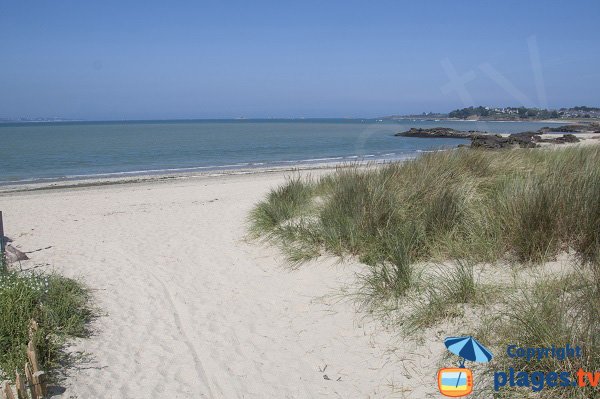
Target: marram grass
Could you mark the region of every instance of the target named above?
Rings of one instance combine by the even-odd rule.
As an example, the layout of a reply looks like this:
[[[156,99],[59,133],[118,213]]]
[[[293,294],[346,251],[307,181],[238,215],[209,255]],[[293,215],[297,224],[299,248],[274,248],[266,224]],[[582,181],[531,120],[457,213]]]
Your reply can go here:
[[[477,332],[499,354],[490,370],[512,367],[525,371],[600,370],[600,184],[600,146],[491,152],[466,149],[428,154],[414,160],[374,168],[346,167],[319,179],[294,179],[271,193],[266,200],[258,204],[249,219],[253,234],[279,246],[294,266],[325,253],[342,257],[355,256],[366,265],[359,297],[374,309],[380,308],[387,315],[391,308],[400,314],[391,318],[406,333],[419,333],[443,319],[463,316],[463,309],[478,307],[485,316]],[[516,264],[534,265],[553,260],[561,253],[568,253],[573,273],[566,277],[539,275],[534,282],[514,287],[494,287],[480,283],[474,274],[474,265],[484,263],[507,269]],[[585,355],[568,364],[552,362],[516,364],[501,354],[508,343],[528,347],[580,345]],[[548,398],[577,398],[598,397],[598,388],[547,389],[533,396]],[[522,389],[498,393],[483,389],[480,397],[531,397],[531,390]]]
[[[597,259],[600,253],[600,146],[590,146],[550,150],[527,150],[496,152],[469,150],[465,149],[428,154],[414,160],[372,168],[347,167],[319,179],[302,179],[297,177],[271,192],[266,199],[258,204],[250,215],[250,227],[255,237],[262,237],[280,246],[294,263],[305,261],[324,253],[341,256],[354,255],[368,265],[375,266],[389,295],[401,295],[410,284],[411,273],[408,269],[416,262],[460,259],[493,262],[501,259],[526,263],[540,263],[553,259],[560,251],[573,250],[585,261]]]

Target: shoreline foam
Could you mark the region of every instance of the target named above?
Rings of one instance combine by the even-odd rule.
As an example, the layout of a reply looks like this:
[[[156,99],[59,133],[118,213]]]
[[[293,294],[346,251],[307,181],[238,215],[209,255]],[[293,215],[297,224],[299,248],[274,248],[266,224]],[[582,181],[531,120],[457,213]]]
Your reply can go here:
[[[91,176],[74,179],[67,179],[47,181],[37,181],[0,185],[0,194],[33,191],[102,186],[123,184],[146,183],[173,180],[230,176],[247,175],[255,175],[286,172],[320,170],[334,170],[342,167],[357,166],[366,166],[370,164],[382,164],[392,162],[399,162],[412,156],[395,160],[381,160],[357,161],[347,160],[343,162],[322,163],[303,165],[285,165],[269,167],[265,167],[230,169],[219,171],[212,170],[208,171],[197,171],[166,173],[143,173],[125,176],[109,176],[103,175],[96,177]]]

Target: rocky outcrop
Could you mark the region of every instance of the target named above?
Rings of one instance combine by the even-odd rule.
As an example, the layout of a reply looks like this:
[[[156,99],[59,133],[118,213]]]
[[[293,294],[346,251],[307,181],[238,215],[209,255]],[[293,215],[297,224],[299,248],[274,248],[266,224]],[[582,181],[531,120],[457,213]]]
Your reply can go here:
[[[499,135],[482,135],[472,138],[471,148],[500,149],[505,148],[513,148],[517,147],[522,148],[534,148],[538,147],[540,143],[560,144],[581,142],[579,138],[572,134],[566,134],[560,137],[552,138],[543,138],[538,134],[534,132],[523,132],[509,135],[508,137],[503,137]]]
[[[485,132],[471,131],[466,132],[464,131],[460,131],[450,128],[438,127],[426,129],[418,128],[412,128],[407,131],[396,133],[395,136],[409,137],[424,138],[451,138],[466,139],[471,138],[475,135],[481,134],[485,134]]]
[[[587,133],[600,132],[600,126],[596,123],[591,123],[589,124],[576,124],[564,125],[556,127],[544,127],[539,130],[540,133],[558,132],[565,133]]]
[[[525,134],[530,132],[524,132],[526,133],[513,134],[507,137],[504,137],[500,135],[478,135],[477,137],[473,137],[471,143],[471,148],[493,149],[516,148],[514,147],[525,148],[533,148],[538,147],[538,145],[535,138],[542,138],[534,134]]]
[[[562,136],[550,139],[543,139],[540,141],[545,142],[558,144],[573,143],[577,143],[581,140],[574,135],[572,134],[566,134]]]
[[[550,143],[554,144],[575,143],[581,141],[574,134],[566,134],[560,137],[552,138],[542,138],[541,131],[535,132],[530,131],[511,134],[505,137],[501,135],[478,131],[459,131],[451,128],[437,127],[428,129],[414,128],[404,132],[396,133],[395,136],[423,138],[448,138],[471,139],[471,145],[460,145],[464,147],[490,149],[521,148],[534,148],[538,147],[540,143]]]

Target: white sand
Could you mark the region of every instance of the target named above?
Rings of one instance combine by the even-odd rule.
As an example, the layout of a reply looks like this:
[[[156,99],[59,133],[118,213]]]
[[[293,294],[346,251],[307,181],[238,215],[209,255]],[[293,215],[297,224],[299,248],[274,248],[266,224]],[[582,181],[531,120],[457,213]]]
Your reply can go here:
[[[106,314],[94,322],[95,336],[76,342],[71,350],[85,352],[90,361],[80,363],[62,384],[66,389],[61,398],[310,398],[436,397],[435,362],[443,351],[442,334],[434,344],[416,348],[383,329],[380,324],[356,312],[351,302],[337,297],[344,284],[352,281],[360,265],[337,265],[330,259],[312,263],[291,272],[276,249],[245,241],[245,218],[250,208],[271,189],[284,181],[284,172],[243,176],[205,177],[67,189],[0,194],[0,208],[4,213],[6,233],[22,251],[51,247],[34,253],[24,267],[41,266],[41,271],[55,269],[70,277],[78,277],[93,289],[96,305]]]

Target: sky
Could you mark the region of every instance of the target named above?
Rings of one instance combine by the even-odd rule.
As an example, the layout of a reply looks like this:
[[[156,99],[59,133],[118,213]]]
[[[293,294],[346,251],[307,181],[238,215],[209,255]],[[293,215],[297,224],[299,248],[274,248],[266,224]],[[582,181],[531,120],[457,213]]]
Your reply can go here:
[[[471,105],[557,107],[580,105],[600,106],[600,24],[600,1],[442,1],[310,1],[152,1],[62,1],[0,1],[0,118],[47,117],[94,120],[265,117],[366,117],[427,112],[444,112]]]

